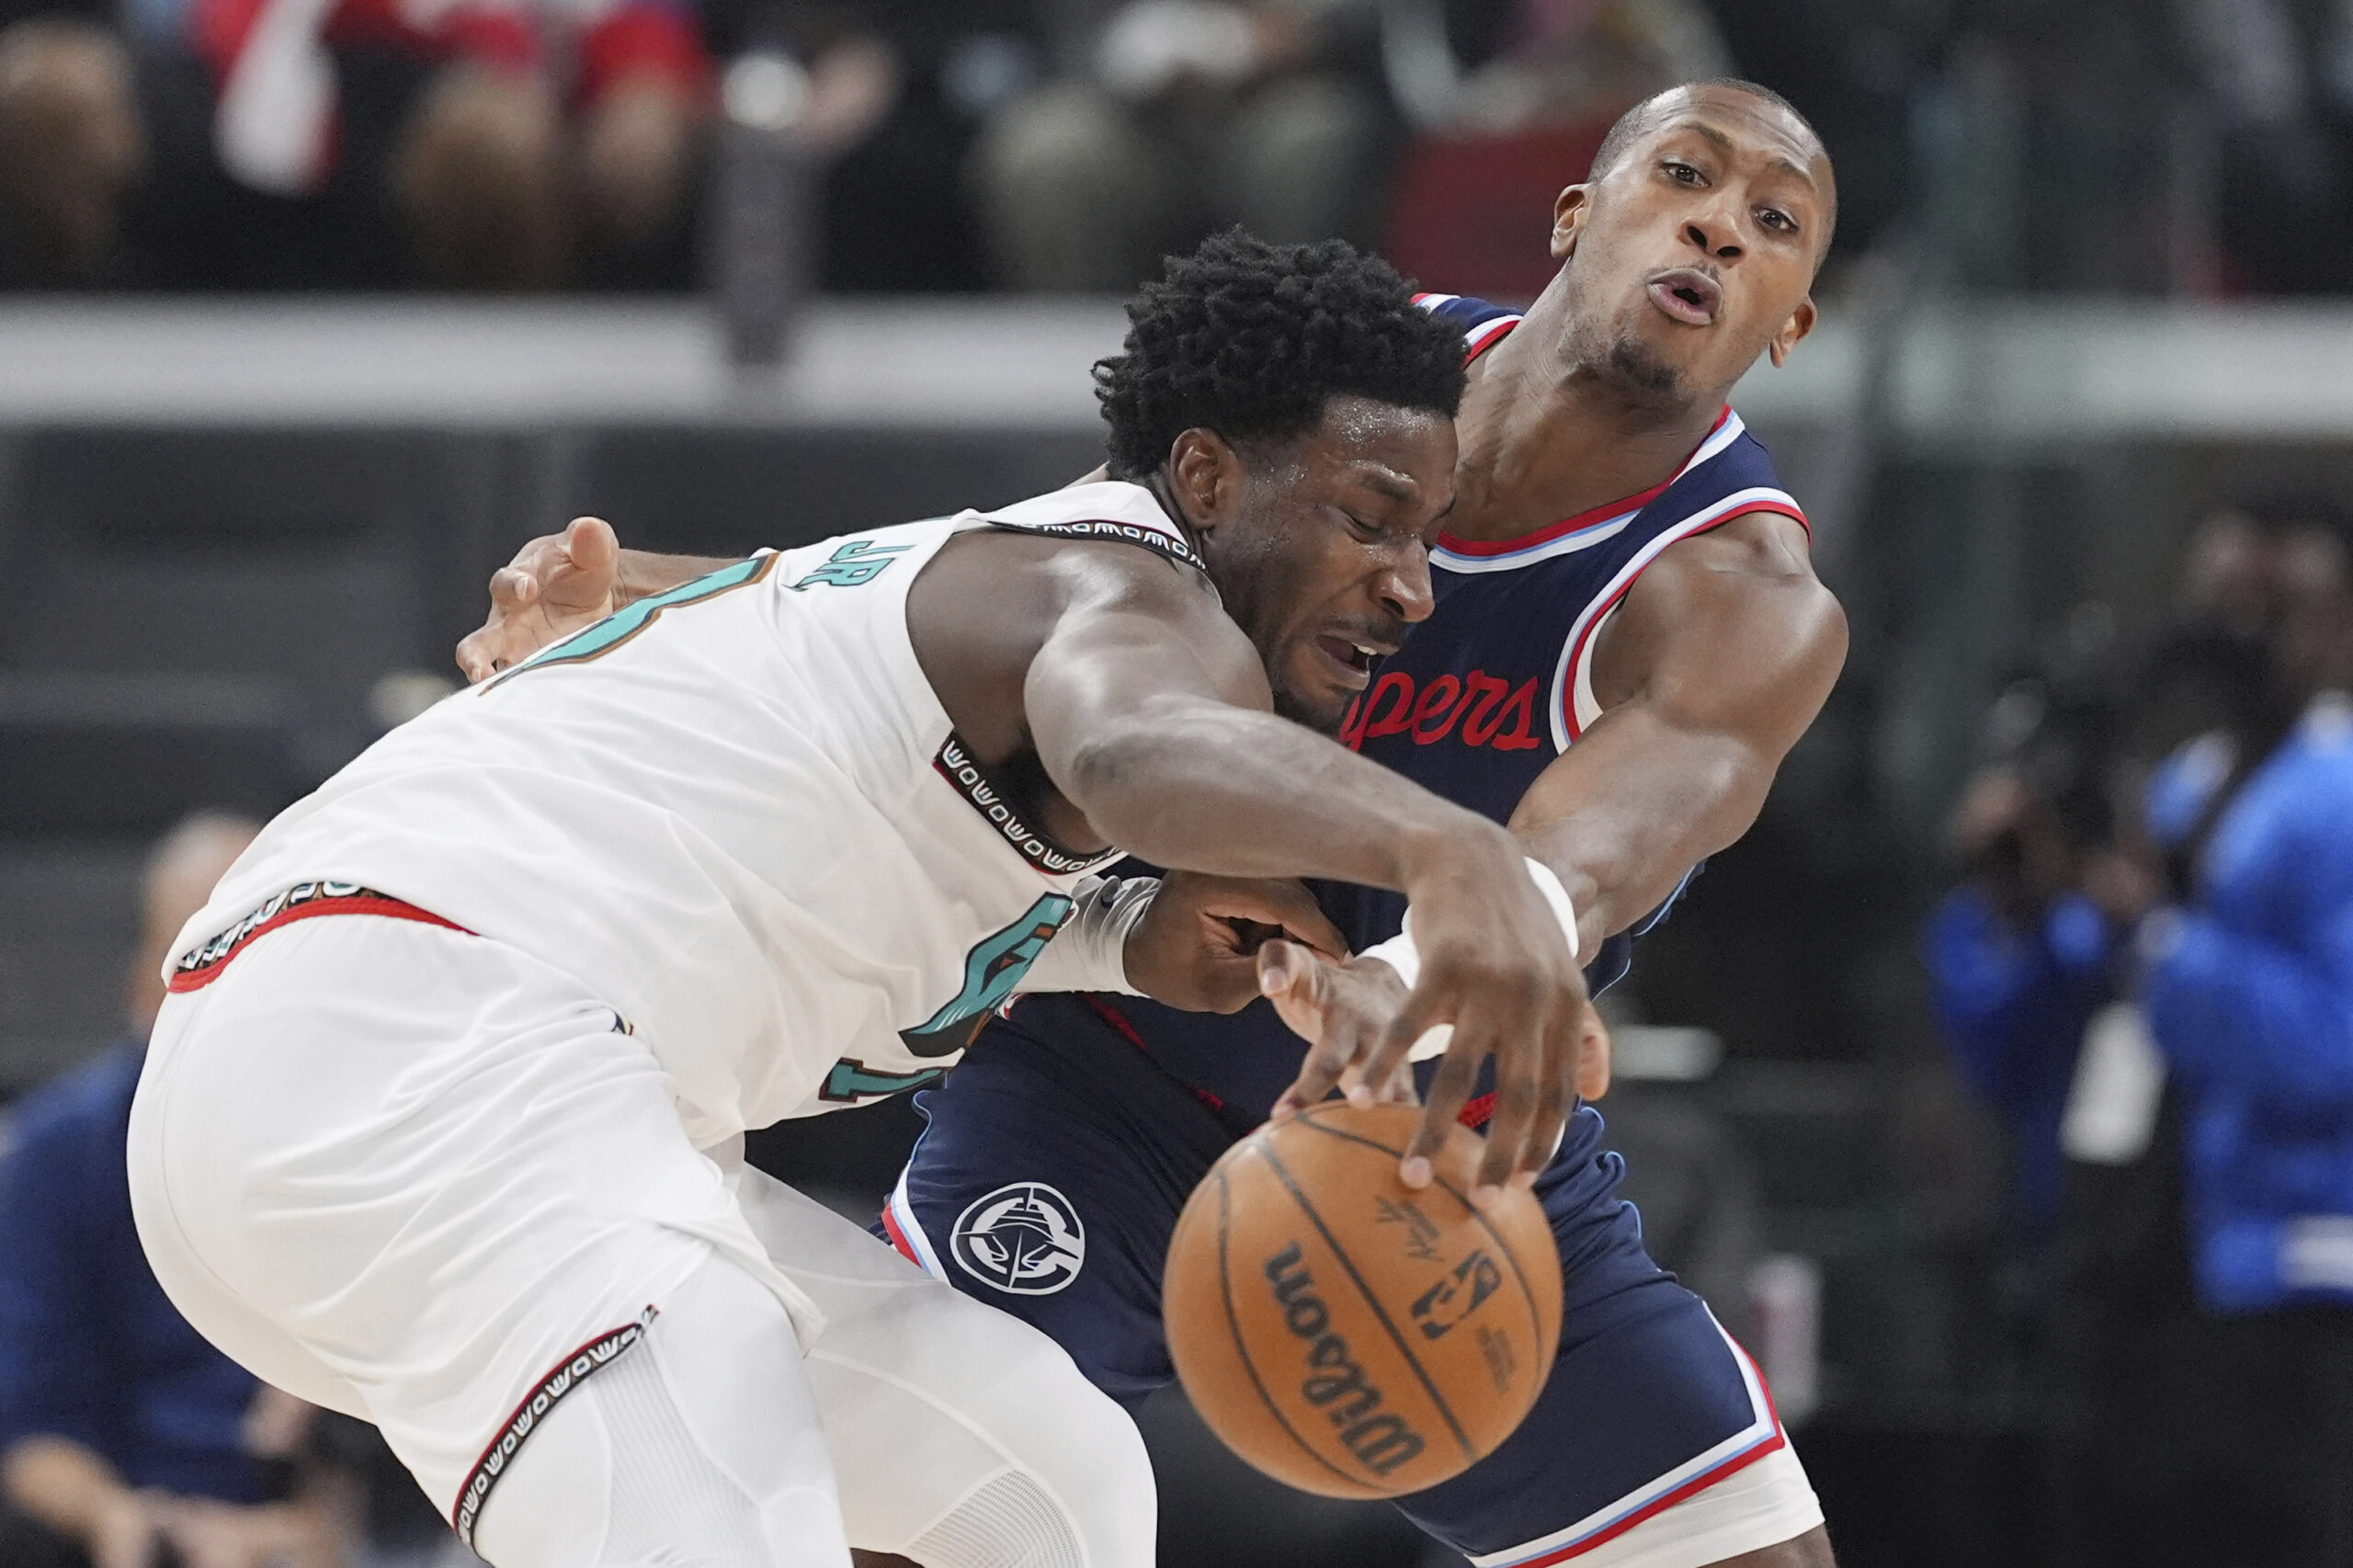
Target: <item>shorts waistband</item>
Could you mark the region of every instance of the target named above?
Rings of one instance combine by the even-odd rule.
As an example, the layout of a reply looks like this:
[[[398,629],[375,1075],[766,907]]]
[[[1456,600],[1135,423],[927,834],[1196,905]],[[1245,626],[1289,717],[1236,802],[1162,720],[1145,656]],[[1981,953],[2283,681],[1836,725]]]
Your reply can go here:
[[[252,940],[295,921],[329,915],[363,915],[413,921],[472,935],[468,929],[430,912],[359,884],[323,881],[301,883],[276,895],[212,938],[178,959],[167,982],[167,990],[176,994],[199,989],[218,977],[230,960]]]

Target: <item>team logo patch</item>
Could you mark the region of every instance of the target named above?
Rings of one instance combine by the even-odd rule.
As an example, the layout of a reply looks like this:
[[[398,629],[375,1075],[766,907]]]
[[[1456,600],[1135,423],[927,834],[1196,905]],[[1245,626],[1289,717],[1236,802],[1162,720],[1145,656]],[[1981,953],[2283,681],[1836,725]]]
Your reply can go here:
[[[1003,1292],[1023,1295],[1046,1295],[1063,1290],[1075,1279],[1084,1263],[1085,1232],[1074,1206],[1053,1187],[1040,1183],[1016,1183],[996,1189],[969,1206],[954,1224],[949,1248],[958,1265],[974,1278]]]

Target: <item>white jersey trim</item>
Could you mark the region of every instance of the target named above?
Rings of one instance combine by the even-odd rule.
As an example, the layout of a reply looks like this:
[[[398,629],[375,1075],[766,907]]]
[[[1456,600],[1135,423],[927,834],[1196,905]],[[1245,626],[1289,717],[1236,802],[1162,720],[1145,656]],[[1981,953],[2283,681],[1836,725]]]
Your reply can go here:
[[[1583,731],[1600,717],[1602,710],[1592,691],[1590,667],[1600,627],[1615,610],[1627,591],[1651,562],[1668,547],[1745,512],[1769,510],[1802,518],[1803,514],[1791,495],[1779,488],[1758,486],[1733,493],[1661,531],[1641,548],[1580,616],[1562,651],[1552,687],[1550,720],[1556,750],[1565,750]]]
[[[1692,1568],[1794,1538],[1821,1522],[1819,1507],[1794,1457],[1762,1380],[1750,1357],[1716,1324],[1716,1329],[1739,1369],[1754,1416],[1749,1426],[1652,1482],[1561,1530],[1501,1551],[1471,1559],[1476,1568],[1545,1568],[1583,1560],[1578,1568]],[[1676,1541],[1718,1534],[1719,1521],[1707,1518],[1710,1491],[1747,1470],[1784,1454],[1790,1463],[1767,1480],[1772,1495],[1763,1509],[1748,1508],[1761,1517],[1760,1539],[1727,1552],[1720,1540],[1709,1540],[1710,1557],[1675,1553]],[[1623,1553],[1606,1550],[1622,1540],[1633,1551]],[[1648,1539],[1639,1543],[1630,1539],[1638,1529]],[[1665,1528],[1671,1519],[1689,1528]]]
[[[1440,547],[1430,551],[1433,564],[1453,573],[1476,574],[1515,570],[1594,547],[1617,536],[1640,515],[1647,504],[1631,506],[1578,529],[1507,554],[1474,557]],[[1728,409],[1716,427],[1663,487],[1645,494],[1661,494],[1703,463],[1722,453],[1746,431],[1737,413]]]
[[[882,1214],[885,1231],[897,1250],[934,1278],[947,1283],[949,1277],[933,1244],[918,1220],[907,1186],[907,1172],[915,1164],[911,1153],[884,1205]]]

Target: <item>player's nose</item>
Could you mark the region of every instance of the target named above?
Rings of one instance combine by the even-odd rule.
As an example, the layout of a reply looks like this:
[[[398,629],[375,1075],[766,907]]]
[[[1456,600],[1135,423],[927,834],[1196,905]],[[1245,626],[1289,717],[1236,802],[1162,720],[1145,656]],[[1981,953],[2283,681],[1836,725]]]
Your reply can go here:
[[[1427,619],[1436,607],[1427,549],[1416,540],[1405,544],[1384,568],[1376,586],[1376,596],[1388,614],[1409,624]]]
[[[1728,210],[1720,210],[1712,205],[1710,210],[1688,221],[1685,225],[1685,239],[1712,259],[1730,261],[1744,254],[1744,248],[1739,242],[1738,220]]]

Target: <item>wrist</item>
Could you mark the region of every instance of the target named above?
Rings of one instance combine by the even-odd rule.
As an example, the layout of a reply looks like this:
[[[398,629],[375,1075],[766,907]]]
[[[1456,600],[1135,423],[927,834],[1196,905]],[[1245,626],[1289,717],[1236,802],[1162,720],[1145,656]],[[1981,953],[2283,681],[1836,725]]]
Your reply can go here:
[[[1525,853],[1506,829],[1473,812],[1461,810],[1454,820],[1410,829],[1398,839],[1394,885],[1411,900],[1422,898],[1437,885],[1474,883],[1520,863]]]

